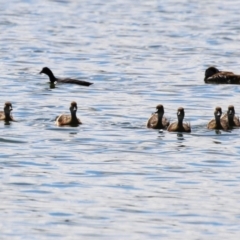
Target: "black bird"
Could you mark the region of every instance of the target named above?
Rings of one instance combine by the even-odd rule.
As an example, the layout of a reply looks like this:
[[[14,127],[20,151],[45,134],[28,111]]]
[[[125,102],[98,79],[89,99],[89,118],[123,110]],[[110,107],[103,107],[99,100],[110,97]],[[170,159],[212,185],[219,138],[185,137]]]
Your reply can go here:
[[[44,74],[48,75],[49,79],[51,83],[52,84],[56,82],[59,83],[65,83],[76,84],[84,86],[89,86],[93,84],[93,83],[85,81],[79,80],[68,78],[56,78],[53,73],[48,67],[45,67],[41,70],[40,74],[44,73]]]
[[[240,75],[235,74],[232,72],[223,71],[219,71],[216,67],[210,66],[212,67],[207,68],[205,72],[205,77],[204,79],[205,83],[209,83],[224,84],[240,84]]]

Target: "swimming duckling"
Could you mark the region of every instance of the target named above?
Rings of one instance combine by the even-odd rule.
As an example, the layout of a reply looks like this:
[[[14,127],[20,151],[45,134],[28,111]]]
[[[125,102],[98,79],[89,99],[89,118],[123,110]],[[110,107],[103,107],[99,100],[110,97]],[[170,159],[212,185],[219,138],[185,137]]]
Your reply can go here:
[[[226,120],[222,119],[221,120],[222,111],[221,107],[216,107],[215,111],[214,112],[215,119],[213,119],[208,123],[207,128],[210,129],[215,129],[220,130],[220,129],[224,130],[228,130],[229,128],[229,126]]]
[[[167,130],[171,132],[191,132],[191,127],[189,123],[183,123],[184,115],[185,115],[184,110],[184,108],[180,107],[179,107],[177,112],[178,122],[175,122],[171,124],[170,125]]]
[[[205,77],[204,79],[205,83],[210,83],[227,84],[240,84],[240,75],[237,75],[232,72],[220,71],[215,67],[211,66],[212,67],[207,68],[205,72]]]
[[[157,111],[150,117],[147,123],[147,127],[149,128],[158,129],[165,129],[169,126],[169,122],[164,116],[163,118],[164,113],[164,109],[163,105],[160,104],[156,106]]]
[[[60,126],[67,125],[77,126],[78,125],[83,123],[78,119],[76,115],[77,109],[77,104],[74,100],[72,103],[71,101],[70,109],[71,115],[69,115],[63,114],[56,118],[56,125]]]
[[[12,108],[12,104],[9,102],[5,102],[4,111],[0,111],[0,120],[9,121],[15,121],[12,116],[11,114]]]
[[[240,122],[238,117],[235,116],[235,110],[233,105],[229,105],[227,113],[223,115],[221,119],[222,119],[228,122],[229,127],[238,127],[240,126]]]
[[[44,73],[44,74],[48,75],[49,79],[52,85],[54,82],[61,83],[67,83],[76,84],[84,86],[89,86],[93,84],[93,83],[85,81],[79,80],[68,78],[60,79],[62,78],[56,78],[53,73],[48,67],[45,67],[41,70],[40,74]]]

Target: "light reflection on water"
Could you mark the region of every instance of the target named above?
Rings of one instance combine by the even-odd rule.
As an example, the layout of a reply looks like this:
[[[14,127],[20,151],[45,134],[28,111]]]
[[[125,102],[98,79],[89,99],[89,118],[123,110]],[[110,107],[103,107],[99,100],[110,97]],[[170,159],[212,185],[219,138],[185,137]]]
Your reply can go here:
[[[105,3],[98,1],[16,1],[2,3],[0,10],[1,90],[1,105],[10,100],[13,105],[13,115],[17,121],[7,125],[1,122],[0,150],[1,234],[2,239],[48,239],[53,238],[76,239],[82,238],[149,239],[155,238],[180,239],[195,239],[227,237],[235,240],[239,230],[239,169],[238,156],[240,152],[238,139],[240,130],[236,129],[228,132],[206,130],[206,124],[213,116],[214,107],[221,106],[225,112],[229,104],[233,104],[239,113],[239,86],[225,85],[205,85],[203,81],[204,69],[210,65],[217,65],[220,69],[240,73],[238,68],[239,36],[239,19],[235,0],[224,3],[174,0],[166,2],[146,1],[109,1]],[[145,124],[157,105],[164,104],[166,117],[175,122],[177,107],[184,106],[186,121],[191,122],[192,134],[178,134],[146,129]],[[38,74],[44,65],[50,67],[57,76],[75,77],[95,83],[88,88],[71,85],[50,86],[47,77]],[[71,100],[78,102],[78,115],[84,124],[77,128],[65,127],[59,128],[53,124],[56,116],[62,113],[68,113]]]

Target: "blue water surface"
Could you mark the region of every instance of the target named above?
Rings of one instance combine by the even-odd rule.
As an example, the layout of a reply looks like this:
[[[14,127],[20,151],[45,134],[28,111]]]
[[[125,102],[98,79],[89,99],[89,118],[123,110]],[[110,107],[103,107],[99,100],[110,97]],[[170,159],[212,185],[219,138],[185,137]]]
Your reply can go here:
[[[1,1],[0,14],[0,68],[1,94],[0,109],[6,101],[12,101],[13,115],[17,121],[7,125],[0,121],[0,239],[41,239],[176,239],[239,239],[240,233],[240,156],[240,130],[218,133],[207,130],[206,123],[212,119],[215,106],[221,106],[224,112],[231,103],[235,106],[236,112],[240,114],[239,85],[206,85],[203,80],[205,68],[213,64],[220,69],[239,73],[240,29],[239,2],[235,0],[223,1],[172,0],[168,1],[100,0],[85,1],[63,0],[59,1],[47,0]],[[176,134],[146,128],[146,122],[158,103],[165,106],[165,114],[171,121],[175,121],[177,108],[184,107],[186,121],[191,122],[192,134]],[[68,84],[59,84],[50,89],[47,76],[38,74],[44,66],[49,66],[58,77],[73,77],[93,82],[93,86],[85,87]],[[84,124],[79,127],[57,127],[54,123],[55,117],[62,113],[68,113],[71,100],[78,103],[78,116]]]

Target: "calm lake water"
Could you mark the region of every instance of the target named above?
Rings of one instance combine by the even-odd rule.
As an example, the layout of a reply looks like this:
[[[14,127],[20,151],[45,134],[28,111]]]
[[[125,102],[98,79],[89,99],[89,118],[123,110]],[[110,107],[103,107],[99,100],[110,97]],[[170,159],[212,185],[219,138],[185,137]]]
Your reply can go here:
[[[214,107],[221,106],[225,112],[230,104],[235,105],[236,113],[240,115],[240,85],[206,85],[203,81],[205,69],[211,65],[240,74],[239,61],[240,44],[239,1],[186,1],[173,0],[165,1],[110,0],[76,1],[72,0],[52,1],[29,0],[21,1],[1,1],[0,13],[1,93],[0,109],[6,100],[13,103],[13,115],[18,122],[7,125],[0,121],[0,197],[0,239],[7,239],[163,239],[239,239],[240,235],[240,144],[240,130],[217,133],[206,129],[207,122],[213,118]],[[192,126],[192,134],[175,134],[146,128],[146,122],[158,103],[165,105],[165,115],[175,122],[177,107],[185,107],[185,118]],[[88,88],[75,85],[58,85],[52,90],[49,85],[47,76],[38,74],[44,66],[49,66],[58,77],[74,77],[95,83]],[[68,113],[71,100],[78,102],[78,116],[84,124],[79,127],[58,127],[53,124],[57,114]]]

